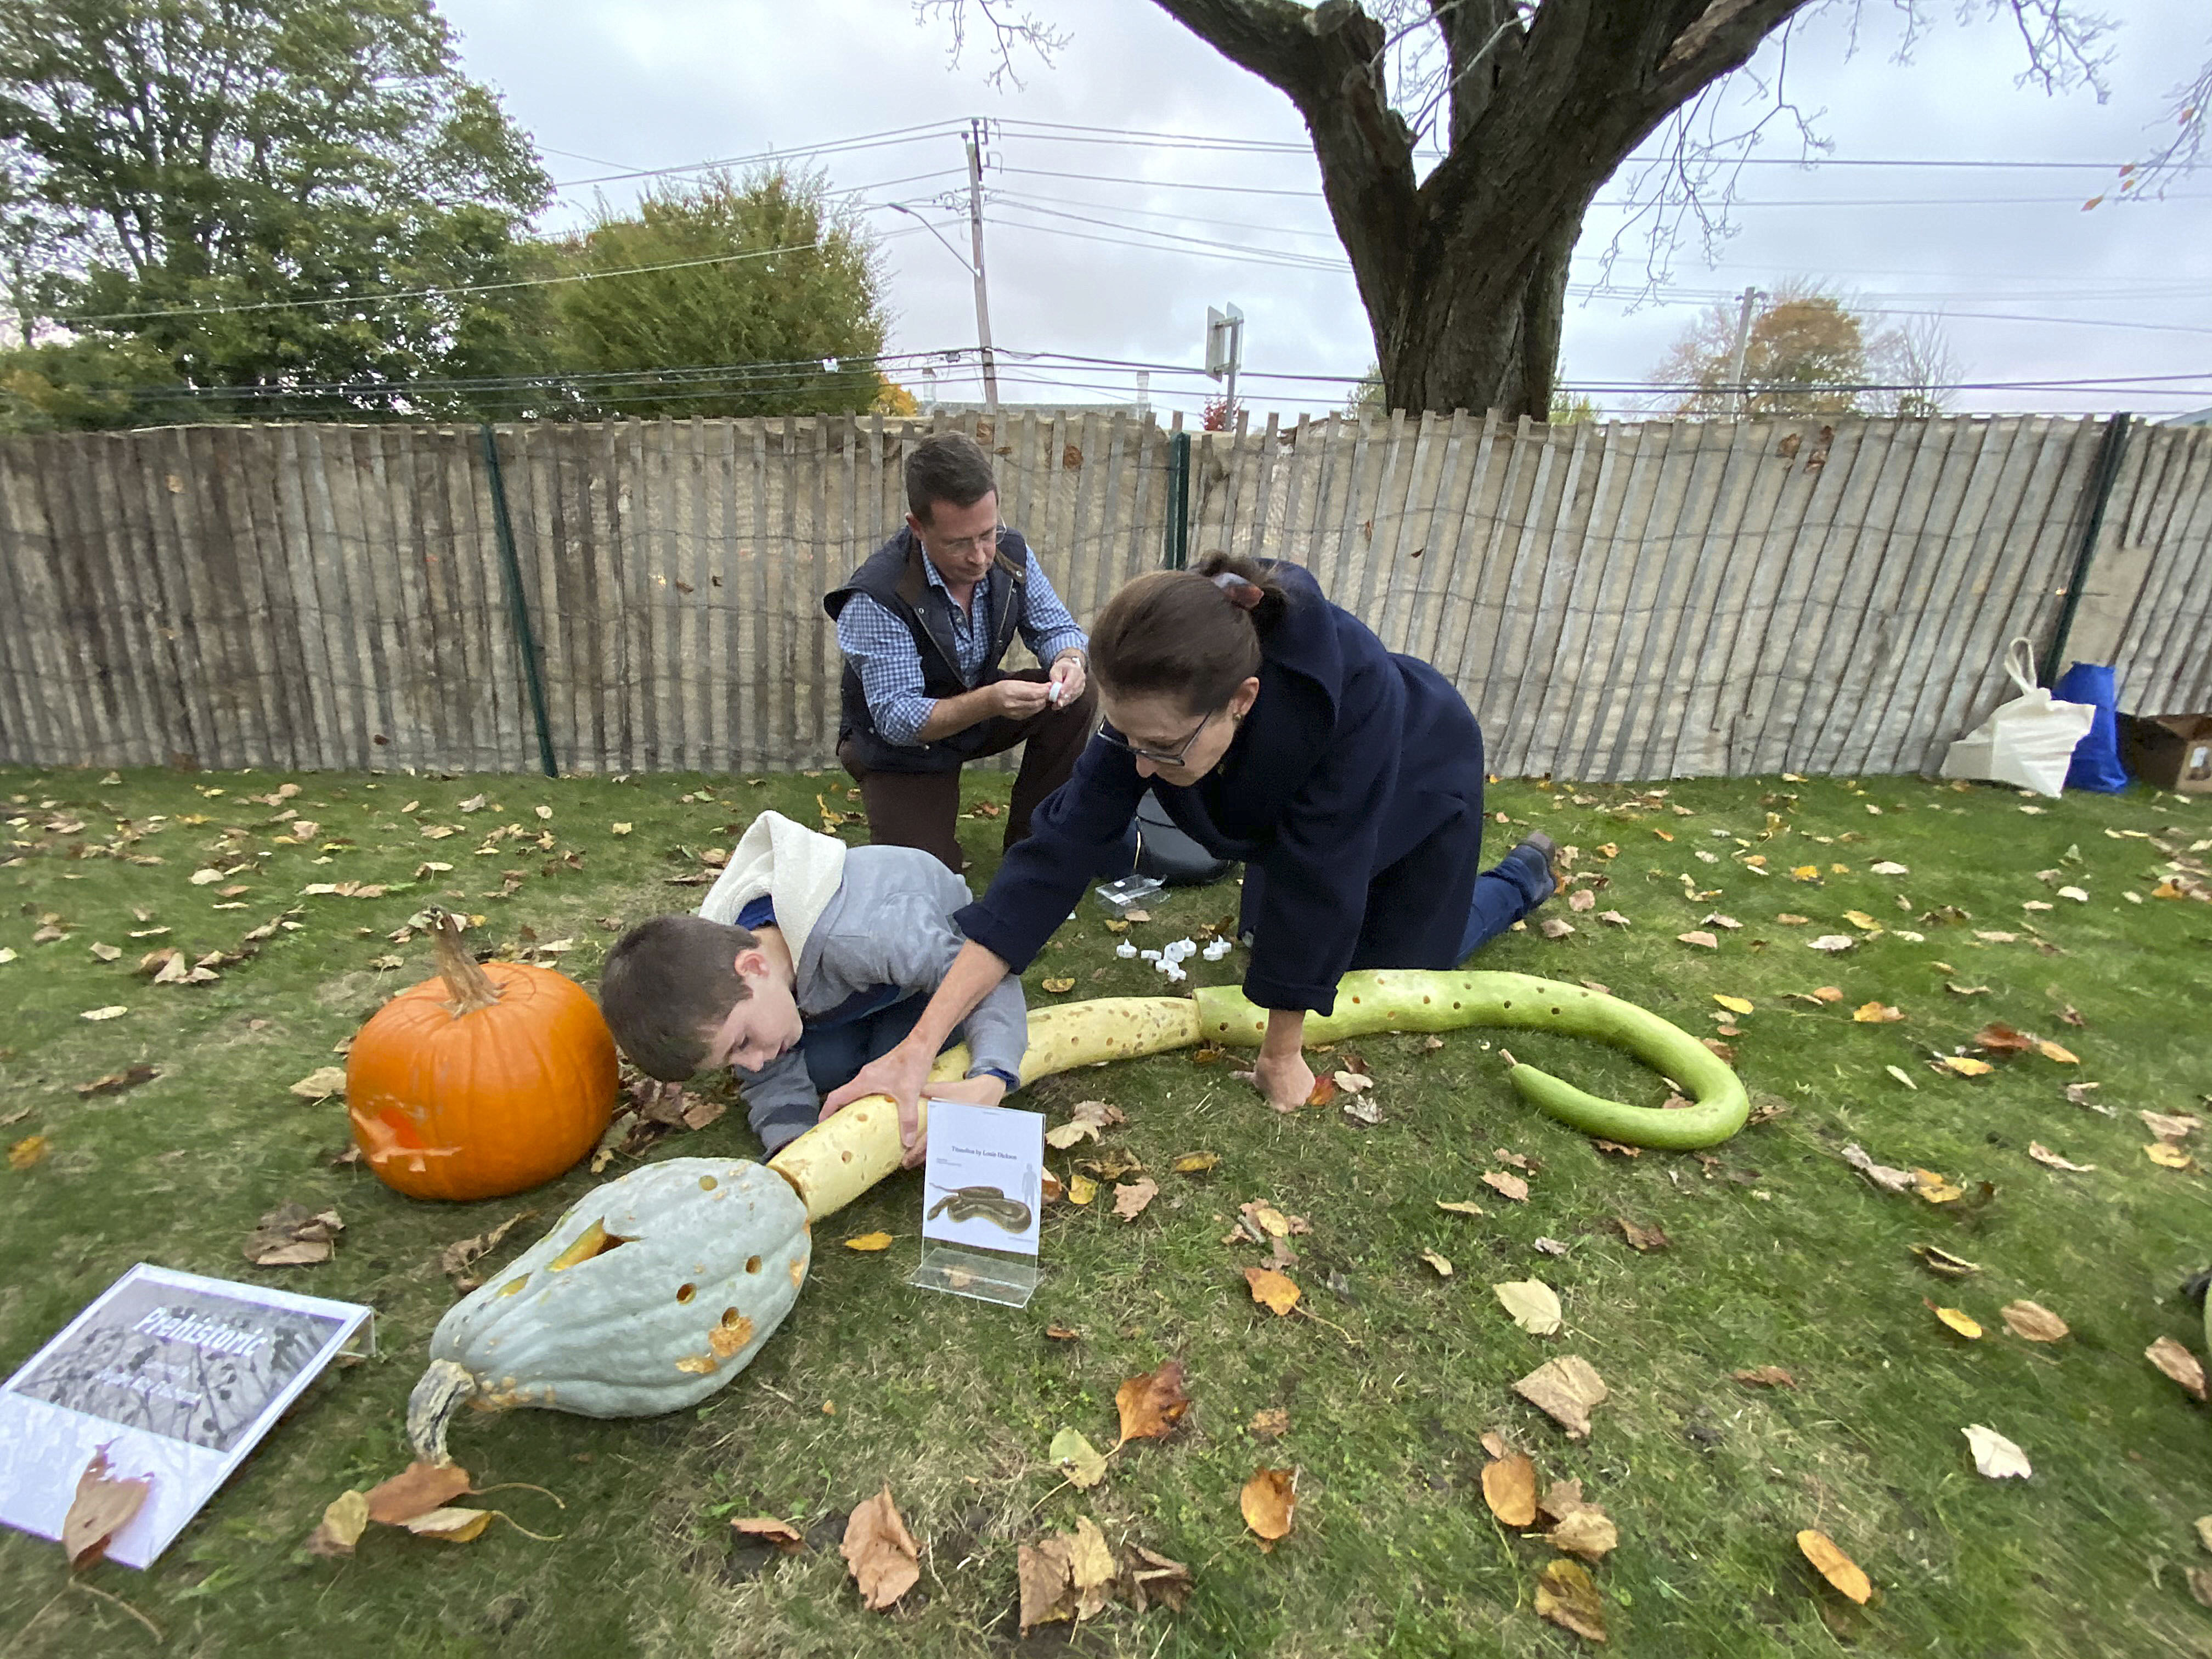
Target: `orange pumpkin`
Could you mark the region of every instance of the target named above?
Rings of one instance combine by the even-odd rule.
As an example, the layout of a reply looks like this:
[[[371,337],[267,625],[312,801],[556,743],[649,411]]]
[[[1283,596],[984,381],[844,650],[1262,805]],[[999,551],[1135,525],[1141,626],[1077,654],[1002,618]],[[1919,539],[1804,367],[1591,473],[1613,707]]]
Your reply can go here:
[[[517,1193],[562,1175],[594,1146],[609,1125],[619,1086],[616,1043],[593,1000],[579,984],[554,970],[517,963],[475,962],[452,917],[438,912],[432,925],[439,975],[395,995],[356,1035],[347,1063],[347,1100],[356,1140],[368,1167],[388,1185],[411,1197],[466,1201]]]

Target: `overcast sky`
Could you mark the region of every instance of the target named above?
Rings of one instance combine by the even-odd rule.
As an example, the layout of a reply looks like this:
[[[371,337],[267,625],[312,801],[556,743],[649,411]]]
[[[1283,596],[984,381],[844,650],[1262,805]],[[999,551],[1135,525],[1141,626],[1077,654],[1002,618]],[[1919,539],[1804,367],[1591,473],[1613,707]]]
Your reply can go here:
[[[956,68],[941,21],[919,22],[905,0],[816,0],[792,6],[668,0],[442,0],[469,73],[498,90],[565,188],[549,228],[580,221],[599,191],[619,209],[643,186],[608,174],[816,149],[913,127],[925,130],[813,158],[883,237],[893,352],[974,346],[974,288],[961,258],[890,202],[918,209],[966,256],[965,162],[957,125],[971,116],[991,119],[985,238],[994,334],[1000,349],[1196,367],[1207,307],[1234,301],[1247,315],[1243,401],[1255,411],[1322,412],[1345,401],[1346,386],[1319,377],[1360,375],[1375,356],[1365,320],[1328,219],[1302,123],[1281,94],[1218,56],[1146,0],[1032,0],[1070,39],[1050,68],[1024,58],[1021,88],[989,86],[990,56],[974,41]],[[1632,229],[1606,287],[1601,255],[1626,218],[1627,171],[1601,193],[1578,252],[1562,368],[1571,385],[1640,386],[1697,309],[1752,286],[1808,277],[1848,293],[1887,323],[1938,313],[1962,381],[2097,381],[2092,388],[1960,391],[1954,409],[2177,412],[2212,404],[2212,167],[2172,183],[2164,201],[2081,208],[2159,141],[2169,94],[2212,53],[2212,9],[2203,0],[2114,0],[2108,100],[2021,83],[2027,58],[2008,24],[1960,24],[1950,0],[1922,0],[1932,27],[1902,64],[1897,10],[1867,0],[1856,54],[1849,51],[1850,5],[1836,0],[1794,31],[1783,85],[1832,151],[1803,168],[1792,122],[1771,120],[1738,179],[1735,230],[1709,258],[1692,230],[1656,287],[1647,280],[1647,240]],[[1121,402],[1138,395],[1134,372],[1006,363],[1000,391],[1008,401]],[[1151,377],[1154,406],[1196,410],[1210,381],[1159,371]],[[1773,102],[1741,84],[1723,129],[1741,128]],[[976,396],[971,368],[939,378],[943,397]],[[2124,385],[2124,378],[2197,373],[2180,387]],[[1784,64],[1772,40],[1747,72],[1771,78]],[[1596,398],[1608,410],[1635,407],[1638,398],[1609,389]],[[1898,161],[2035,165],[1882,167]],[[1205,137],[1285,149],[1207,147]]]

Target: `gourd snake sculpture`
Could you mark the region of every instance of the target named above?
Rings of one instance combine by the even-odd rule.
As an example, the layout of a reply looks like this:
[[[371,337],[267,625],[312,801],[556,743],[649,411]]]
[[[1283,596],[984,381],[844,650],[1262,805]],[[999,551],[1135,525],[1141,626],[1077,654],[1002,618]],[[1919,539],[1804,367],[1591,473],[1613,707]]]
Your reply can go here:
[[[433,1334],[430,1365],[410,1399],[409,1431],[417,1457],[444,1463],[447,1426],[455,1408],[546,1407],[598,1417],[656,1414],[690,1407],[725,1385],[748,1364],[795,1301],[810,1262],[810,1224],[840,1210],[902,1164],[896,1105],[880,1095],[860,1100],[787,1146],[767,1163],[687,1157],[650,1164],[591,1191],[505,1272],[452,1308]],[[1671,1080],[1692,1103],[1670,1110],[1601,1100],[1528,1064],[1513,1064],[1506,1076],[1525,1100],[1578,1130],[1632,1146],[1686,1151],[1723,1142],[1745,1124],[1749,1101],[1735,1073],[1700,1042],[1660,1017],[1601,992],[1500,971],[1353,973],[1340,984],[1334,1014],[1306,1020],[1305,1040],[1316,1044],[1383,1031],[1437,1031],[1474,1026],[1548,1030],[1621,1047]],[[1257,1047],[1267,1015],[1233,988],[1213,987],[1182,998],[1104,999],[1031,1011],[1022,1082],[1092,1064],[1196,1045]],[[964,1045],[939,1056],[932,1078],[959,1079],[969,1064]]]

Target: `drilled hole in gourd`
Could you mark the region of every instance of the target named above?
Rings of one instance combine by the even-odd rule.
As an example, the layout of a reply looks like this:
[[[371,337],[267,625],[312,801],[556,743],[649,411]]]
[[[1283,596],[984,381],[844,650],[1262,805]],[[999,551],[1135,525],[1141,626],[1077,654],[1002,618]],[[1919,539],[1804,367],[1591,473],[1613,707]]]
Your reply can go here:
[[[1560,1015],[1563,1011],[1559,1006],[1553,1006],[1550,1010],[1551,1014],[1554,1016]]]
[[[1504,1000],[1500,1003],[1501,1009],[1505,1009],[1509,1010],[1514,1006],[1510,1000]]]
[[[632,1241],[625,1237],[608,1233],[601,1222],[594,1220],[573,1243],[548,1264],[550,1269],[561,1270],[577,1265]]]
[[[1432,1000],[1429,995],[1423,995],[1422,1001],[1424,1005],[1427,1005],[1431,1003]]]
[[[853,1153],[848,1150],[841,1154],[841,1162],[849,1164],[853,1160]]]
[[[745,1318],[741,1310],[734,1307],[726,1308],[720,1322],[726,1328],[735,1328],[745,1322]]]
[[[1453,1009],[1456,1011],[1462,1009],[1464,1004],[1458,1000],[1455,1000],[1452,1005]]]
[[[746,1263],[745,1271],[749,1273],[758,1273],[762,1268],[762,1258],[757,1255],[750,1257]]]
[[[718,1182],[714,1176],[708,1175],[699,1177],[699,1185],[702,1190],[711,1191],[716,1188]]]
[[[676,1293],[676,1298],[679,1304],[688,1304],[696,1294],[696,1286],[690,1283],[684,1283],[679,1286]]]

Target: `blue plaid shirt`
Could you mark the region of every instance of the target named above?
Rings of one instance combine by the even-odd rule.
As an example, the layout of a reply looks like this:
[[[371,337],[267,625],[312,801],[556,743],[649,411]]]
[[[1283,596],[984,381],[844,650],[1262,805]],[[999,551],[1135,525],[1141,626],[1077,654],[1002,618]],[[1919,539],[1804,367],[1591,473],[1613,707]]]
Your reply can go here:
[[[919,745],[921,730],[937,702],[924,692],[923,672],[915,639],[904,623],[869,595],[856,592],[845,605],[836,622],[837,645],[860,677],[869,708],[881,738],[895,745]],[[1048,664],[1065,649],[1087,649],[1087,639],[1048,580],[1032,550],[1027,556],[1024,608],[1018,622],[1018,635],[1041,663]],[[988,652],[992,584],[1006,580],[995,563],[972,591],[969,608],[951,604],[957,665],[965,685],[975,688]],[[927,583],[941,590],[946,586],[926,551],[922,560]]]

